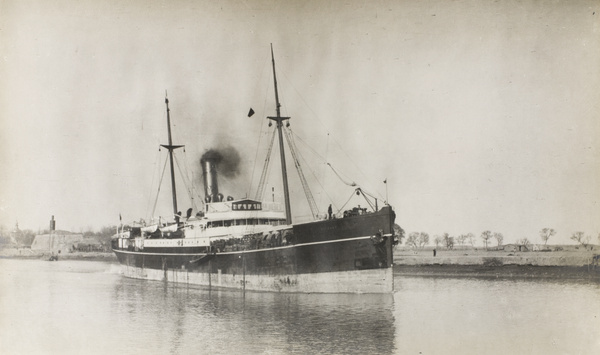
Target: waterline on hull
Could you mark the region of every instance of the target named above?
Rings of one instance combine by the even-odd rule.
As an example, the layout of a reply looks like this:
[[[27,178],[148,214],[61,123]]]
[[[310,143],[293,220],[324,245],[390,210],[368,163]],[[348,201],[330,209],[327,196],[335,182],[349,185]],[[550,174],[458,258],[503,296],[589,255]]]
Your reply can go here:
[[[293,293],[393,293],[393,271],[391,267],[376,269],[344,271],[336,272],[281,275],[260,275],[226,274],[220,272],[214,273],[196,272],[185,269],[171,269],[163,270],[121,265],[123,275],[130,278],[159,281],[219,288],[226,288],[253,291],[286,292]]]

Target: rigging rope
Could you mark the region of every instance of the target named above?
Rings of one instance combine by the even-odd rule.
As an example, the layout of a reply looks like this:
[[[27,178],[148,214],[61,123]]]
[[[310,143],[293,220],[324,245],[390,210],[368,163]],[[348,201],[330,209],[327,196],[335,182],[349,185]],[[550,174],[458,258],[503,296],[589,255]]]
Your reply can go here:
[[[372,195],[365,193],[361,188],[357,188],[357,191],[361,193],[359,194],[362,194],[365,200],[374,211],[376,211],[376,209],[374,205],[372,203],[368,198],[367,196],[369,196],[375,199]]]
[[[349,182],[343,179],[340,174],[336,171],[330,163],[327,163],[327,164],[343,183],[347,185],[352,187],[356,187],[358,185],[354,182]]]
[[[184,184],[189,197],[193,208],[197,211],[198,210],[194,202],[194,197],[192,192],[190,188],[191,184],[188,176],[184,175],[182,170],[178,159],[176,155],[174,155],[176,164],[179,171],[184,181]]]
[[[254,175],[258,162],[258,154],[263,133],[262,128],[262,124],[259,119],[258,121],[260,125],[259,132],[259,138],[257,143],[255,156],[251,178],[248,189],[247,188],[248,194],[252,189],[254,179]],[[259,78],[261,79],[256,81],[256,87],[254,91],[258,92],[258,87],[262,80],[265,70],[268,66],[269,61],[262,60],[263,64]],[[266,88],[264,96],[263,104],[262,113],[266,112],[267,102],[268,93],[270,89],[270,85],[266,85]],[[268,54],[266,56],[268,59]],[[264,133],[268,133],[268,131]]]
[[[153,218],[156,208],[160,191],[162,185],[162,181],[164,177],[164,174],[166,170],[167,163],[167,159],[165,159],[165,161],[162,174],[159,182],[158,189],[152,211],[151,216],[151,218]]]
[[[304,98],[292,83],[290,79],[287,76],[285,72],[281,72],[282,76],[287,80],[287,82],[296,93],[304,104],[313,115],[314,118],[316,118],[317,122],[324,128],[326,132],[330,132],[330,127],[327,127],[320,118],[315,112],[308,104]],[[338,147],[341,152],[343,152],[350,162],[352,162],[356,171],[357,171],[365,178],[367,182],[370,182],[371,178],[362,171],[360,165],[356,164],[350,155],[349,155],[347,150],[343,148],[341,144],[336,140],[334,136],[332,136],[333,143]],[[381,195],[379,192],[378,194],[380,197]],[[374,184],[371,183],[370,186]]]
[[[150,187],[153,188],[155,179],[156,177],[160,172],[160,167],[157,163],[161,162],[160,161],[160,147],[157,151],[156,156],[154,162],[155,170],[155,174],[153,171],[152,177],[152,181]],[[148,203],[146,209],[146,216],[148,216],[148,213],[150,209],[151,201],[151,197],[150,199],[151,194],[148,194]]]
[[[188,177],[188,182],[190,185],[191,192],[192,196],[192,203],[193,207],[197,209],[197,206],[195,205],[193,197],[194,197],[196,197],[200,200],[202,205],[204,205],[204,202],[200,195],[197,193],[197,189],[195,188],[194,179],[194,175],[193,170],[191,173],[190,171],[186,151],[184,146],[183,154],[184,156],[184,168],[185,176]]]
[[[344,209],[345,207],[351,199],[352,199],[355,192],[353,191],[348,199],[340,209],[338,209],[338,212]]]
[[[323,180],[323,185],[326,185],[326,179],[327,175],[326,174],[326,169],[324,165],[321,170],[321,179],[318,179],[318,181]],[[326,146],[325,155],[325,161],[327,161],[329,144],[329,131],[327,134]],[[322,198],[323,195],[321,193],[319,196],[319,205],[321,204]]]
[[[289,129],[294,138],[294,142],[297,138],[303,145],[303,146],[307,148],[322,161],[325,166],[326,160],[299,136],[294,132],[290,129]],[[330,196],[321,180],[315,174],[314,170],[310,169],[311,172],[316,182],[320,187],[322,192],[327,196],[329,202],[331,202],[337,209],[337,207],[332,196]],[[302,156],[301,157],[306,163],[306,159]],[[309,163],[305,165],[310,167]]]
[[[351,182],[343,178],[340,173],[337,172],[330,163],[326,162],[327,165],[331,168],[334,173],[340,180],[343,183],[351,187],[357,187],[359,186],[356,182],[352,181]],[[307,147],[318,157],[322,159],[324,161],[326,161],[323,157],[316,152],[312,147],[305,142],[298,136],[295,133],[294,136],[298,139]],[[372,194],[368,193],[366,194],[375,199],[377,198]],[[364,188],[363,190],[361,186],[361,190],[364,191]]]
[[[302,186],[309,204],[314,219],[316,219],[318,214],[318,208],[310,190],[309,186],[303,173],[298,156],[296,151],[297,149],[290,130],[289,128],[285,128],[284,130],[288,143],[292,155],[294,159],[295,166],[300,178]]]
[[[256,192],[255,199],[261,202],[264,194],[264,189],[266,182],[266,178],[268,174],[269,164],[275,137],[276,130],[274,128],[269,146],[264,165]]]
[[[356,187],[359,185],[353,181],[349,181],[343,178],[329,162],[314,150],[313,146],[309,145],[296,135],[288,128],[284,129],[291,153],[294,159],[294,163],[298,172],[305,194],[314,217],[315,211],[319,212],[314,198],[309,188],[300,164],[300,157],[297,156],[297,149],[294,138],[298,139],[324,163],[330,166],[336,176],[345,184],[351,187]],[[256,199],[262,199],[266,182],[266,176],[268,171],[271,153],[275,133],[274,129],[269,149],[258,186],[256,195]],[[290,81],[285,72],[281,72],[292,88],[317,120],[327,130],[327,137],[326,156],[328,156],[330,134],[327,128],[308,104],[303,97]],[[364,176],[366,176],[354,162],[346,150],[342,149],[340,144],[334,137],[333,141],[356,167],[355,170],[360,172]],[[315,171],[310,170],[318,184],[321,185],[322,191],[328,196],[330,201],[333,201],[321,183],[321,179],[317,178]],[[325,177],[327,168],[323,167],[321,171]],[[285,104],[279,106],[287,111]],[[323,195],[319,194],[320,199],[319,204]],[[253,169],[252,180],[254,177],[254,171]],[[255,158],[255,169],[257,160]],[[284,98],[287,95],[280,95]]]

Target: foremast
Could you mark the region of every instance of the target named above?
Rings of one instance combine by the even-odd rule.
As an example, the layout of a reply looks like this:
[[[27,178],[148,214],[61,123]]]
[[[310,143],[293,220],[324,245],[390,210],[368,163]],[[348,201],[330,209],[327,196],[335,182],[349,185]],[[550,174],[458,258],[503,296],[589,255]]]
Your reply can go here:
[[[267,116],[268,119],[276,122],[276,126],[278,131],[281,164],[284,194],[285,203],[286,223],[288,225],[292,223],[290,197],[288,183],[286,164],[282,130],[283,121],[291,119],[288,117],[282,117],[280,111],[281,105],[279,101],[275,65],[272,43],[271,45],[271,50],[272,64],[274,83],[274,88],[276,104],[276,112],[277,116]]]
[[[168,144],[166,145],[161,144],[162,147],[166,148],[169,152],[170,168],[171,184],[172,190],[173,212],[174,215],[178,215],[177,202],[176,190],[176,186],[174,173],[174,169],[173,150],[180,148],[185,146],[183,145],[173,145],[172,143],[171,126],[170,121],[170,117],[169,100],[166,94],[165,100],[167,116],[168,136]]]

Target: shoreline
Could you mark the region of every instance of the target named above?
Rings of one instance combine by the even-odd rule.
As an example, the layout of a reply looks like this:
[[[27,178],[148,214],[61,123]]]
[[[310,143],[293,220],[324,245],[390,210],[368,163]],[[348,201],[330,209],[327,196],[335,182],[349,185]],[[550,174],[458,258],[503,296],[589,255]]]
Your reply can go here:
[[[442,250],[434,257],[431,250],[414,251],[410,250],[395,250],[393,270],[394,275],[426,277],[466,277],[519,279],[575,279],[600,281],[600,266],[592,266],[592,257],[597,254],[591,251],[539,252],[513,253],[507,253],[503,251],[469,250]],[[116,255],[111,252],[75,252],[58,255],[58,261],[65,260],[118,262]],[[26,249],[5,249],[0,251],[0,259],[45,260],[49,260],[53,254],[49,252],[36,252]]]
[[[423,249],[419,250],[405,249],[396,250],[394,254],[394,274],[407,276],[442,277],[468,277],[521,279],[563,279],[600,280],[600,265],[593,266],[593,258],[600,251],[581,249],[574,247],[564,247],[557,251],[535,251],[519,252],[500,250],[470,249],[448,250],[442,249],[437,251],[435,257],[432,249]]]
[[[393,271],[395,275],[422,277],[447,277],[509,279],[550,279],[589,280],[600,281],[600,269],[591,269],[587,266],[550,266],[528,265],[511,265],[495,266],[473,265],[439,265],[394,265]]]
[[[577,267],[586,266],[592,264],[594,256],[599,254],[600,250],[575,249],[571,249],[556,251],[541,251],[515,252],[500,250],[471,249],[453,250],[439,250],[434,254],[432,249],[412,250],[396,250],[394,253],[394,265],[467,265],[496,266],[514,265],[535,266],[554,266]]]
[[[57,261],[64,260],[94,261],[118,262],[117,258],[115,254],[111,252],[76,252],[64,254],[53,254],[49,252],[38,253],[34,252],[23,252],[19,254],[15,253],[8,253],[4,251],[0,251],[0,259],[9,259],[32,260],[49,260],[53,255],[58,257]]]

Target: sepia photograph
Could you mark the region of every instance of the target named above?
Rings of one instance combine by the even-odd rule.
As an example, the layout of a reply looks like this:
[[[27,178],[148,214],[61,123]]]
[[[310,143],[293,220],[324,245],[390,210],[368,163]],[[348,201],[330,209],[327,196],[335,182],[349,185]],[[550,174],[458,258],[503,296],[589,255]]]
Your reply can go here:
[[[218,0],[0,0],[0,354],[391,354],[600,354],[600,0]]]

